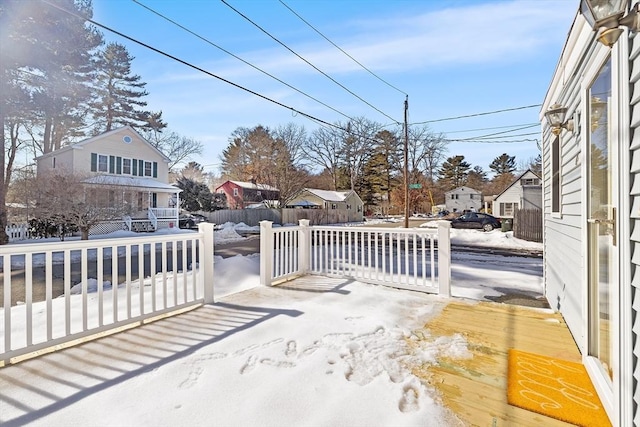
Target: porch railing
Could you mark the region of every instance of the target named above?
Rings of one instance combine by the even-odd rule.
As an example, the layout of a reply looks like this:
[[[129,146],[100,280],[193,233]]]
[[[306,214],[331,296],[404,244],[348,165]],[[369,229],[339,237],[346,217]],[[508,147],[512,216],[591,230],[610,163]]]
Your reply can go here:
[[[178,209],[176,208],[149,208],[149,211],[153,212],[156,218],[161,219],[177,219],[178,217]]]
[[[148,212],[148,218],[151,224],[151,226],[154,231],[157,230],[158,221],[156,216],[152,209],[149,209]]]
[[[309,220],[300,220],[300,226],[273,228],[270,221],[261,221],[261,284],[268,285],[301,275],[310,274],[350,277],[366,282],[450,296],[450,224],[444,221],[440,222],[437,229],[395,229],[352,227],[309,226]]]
[[[0,248],[0,260],[2,271],[2,299],[0,333],[0,360],[6,364],[20,356],[65,344],[70,341],[130,325],[143,323],[147,319],[175,311],[213,302],[213,224],[199,224],[199,233],[113,239],[16,245]]]

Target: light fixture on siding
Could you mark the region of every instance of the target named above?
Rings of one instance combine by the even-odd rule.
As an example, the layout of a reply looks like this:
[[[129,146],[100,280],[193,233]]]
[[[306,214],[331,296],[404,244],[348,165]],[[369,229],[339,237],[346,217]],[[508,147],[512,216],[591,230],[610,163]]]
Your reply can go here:
[[[606,46],[611,47],[616,43],[623,31],[619,26],[624,26],[628,27],[630,31],[636,32],[640,27],[640,16],[638,3],[625,15],[627,0],[581,0],[580,11],[590,26],[596,31],[598,31],[598,40]]]
[[[574,130],[574,123],[573,119],[565,120],[567,109],[568,108],[556,103],[549,107],[549,109],[545,112],[545,116],[550,126],[551,132],[555,135],[559,135],[563,129],[567,130],[571,132]]]

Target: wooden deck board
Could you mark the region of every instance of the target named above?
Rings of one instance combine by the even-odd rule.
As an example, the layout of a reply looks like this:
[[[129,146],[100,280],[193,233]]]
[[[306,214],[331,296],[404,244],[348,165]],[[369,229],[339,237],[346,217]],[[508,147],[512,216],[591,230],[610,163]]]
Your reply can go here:
[[[414,373],[434,385],[439,391],[444,404],[452,410],[466,425],[498,427],[503,426],[570,426],[570,424],[507,404],[507,370],[508,352],[510,348],[578,362],[582,361],[581,355],[561,315],[549,311],[496,303],[470,303],[456,301],[447,305],[439,315],[425,325],[425,336],[452,336],[458,333],[465,337],[473,357],[466,359],[440,359],[437,365],[417,369]]]

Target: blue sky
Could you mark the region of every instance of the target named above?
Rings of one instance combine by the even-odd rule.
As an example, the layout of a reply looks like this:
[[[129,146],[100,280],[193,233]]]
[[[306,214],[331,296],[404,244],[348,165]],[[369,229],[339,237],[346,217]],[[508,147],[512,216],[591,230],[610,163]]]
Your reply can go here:
[[[409,95],[409,123],[416,123],[538,104],[543,100],[569,30],[580,5],[578,0],[417,1],[337,0],[225,0],[232,6],[340,83],[385,114],[377,111],[310,67],[221,1],[197,0],[167,1],[137,0],[144,5],[350,117],[364,116],[384,124],[403,120],[404,93]],[[132,70],[147,83],[149,110],[161,110],[171,130],[204,142],[204,155],[194,159],[216,174],[220,155],[230,135],[238,126],[251,127],[259,124],[272,127],[292,122],[304,125],[309,133],[319,125],[301,116],[138,45],[102,29],[107,40],[123,43],[134,57]],[[131,0],[94,0],[94,20],[230,81],[327,122],[346,121],[344,116],[302,95],[160,17]],[[506,135],[536,134],[514,137],[510,140],[530,139],[534,141],[501,143],[451,142],[448,155],[464,155],[467,161],[488,171],[490,161],[505,152],[516,157],[517,163],[537,156],[540,125],[519,131],[512,130],[539,122],[540,106],[497,114],[428,123],[432,131],[453,139],[471,138],[506,131]],[[341,53],[285,7],[291,8],[349,54],[401,92],[385,84]]]

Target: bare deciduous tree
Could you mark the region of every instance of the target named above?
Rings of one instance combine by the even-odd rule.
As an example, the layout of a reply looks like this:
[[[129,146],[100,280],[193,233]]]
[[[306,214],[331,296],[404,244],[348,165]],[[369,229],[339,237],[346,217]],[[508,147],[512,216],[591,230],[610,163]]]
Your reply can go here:
[[[88,240],[91,227],[103,221],[116,219],[120,219],[126,210],[126,206],[122,199],[123,188],[110,184],[107,177],[92,177],[91,184],[87,184],[87,176],[65,172],[56,172],[58,173],[42,174],[37,178],[38,191],[34,216],[39,219],[72,224],[78,227],[83,240]]]
[[[175,132],[165,130],[161,132],[156,130],[147,130],[141,133],[148,142],[164,154],[170,159],[169,169],[173,169],[177,165],[184,162],[194,156],[203,154],[203,144],[195,139],[180,135]]]

